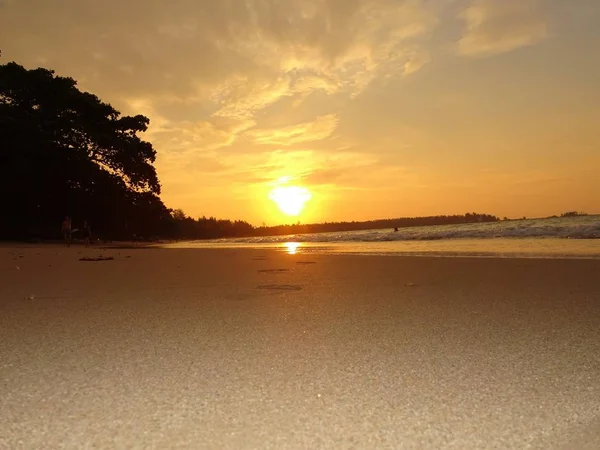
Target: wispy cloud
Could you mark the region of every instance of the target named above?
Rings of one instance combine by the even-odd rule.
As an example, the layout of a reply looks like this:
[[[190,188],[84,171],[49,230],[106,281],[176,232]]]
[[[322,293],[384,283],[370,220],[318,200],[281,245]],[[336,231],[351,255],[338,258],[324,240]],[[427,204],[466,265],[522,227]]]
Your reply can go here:
[[[379,158],[362,151],[343,151],[333,154],[324,154],[315,152],[311,150],[300,150],[284,151],[278,150],[269,153],[266,159],[260,160],[250,155],[243,155],[244,165],[243,170],[226,170],[221,173],[233,185],[249,186],[254,188],[262,186],[267,186],[271,187],[277,184],[276,180],[283,178],[291,185],[298,184],[319,191],[325,189],[329,191],[336,190],[388,189],[394,183],[405,181],[414,184],[415,180],[414,175],[402,166],[390,165]]]
[[[425,65],[430,62],[430,57],[428,53],[424,51],[415,51],[409,54],[403,64],[403,75],[410,75],[418,71]]]
[[[151,139],[156,146],[180,153],[185,153],[191,151],[201,151],[214,150],[232,145],[238,136],[255,125],[254,120],[246,119],[235,120],[230,118],[219,120],[178,120],[170,119],[159,112],[159,107],[149,98],[132,98],[126,100],[127,109],[136,113],[140,113],[152,118],[146,138]]]
[[[235,74],[213,89],[213,98],[218,99],[219,109],[215,114],[222,116],[248,116],[284,98],[293,97],[303,99],[313,92],[335,93],[345,92],[351,97],[357,96],[376,79],[393,76],[401,76],[416,72],[426,61],[423,53],[415,52],[415,39],[430,31],[437,23],[435,16],[421,0],[408,0],[392,2],[387,0],[371,0],[342,2],[306,0],[281,3],[247,2],[247,18],[230,25],[236,32],[216,41],[221,52],[235,56],[244,61],[252,61],[244,75]]]
[[[540,0],[473,0],[469,6],[461,13],[461,17],[465,21],[466,27],[464,34],[458,42],[458,53],[465,56],[483,56],[508,52],[523,47],[535,45],[549,37],[548,25],[540,10]]]
[[[242,119],[252,118],[257,112],[274,103],[283,97],[291,96],[290,82],[287,77],[281,77],[274,79],[251,79],[247,77],[238,77],[238,78],[227,81],[212,91],[212,98],[220,108],[213,115],[215,116]]]
[[[211,0],[131,0],[127,1],[107,0],[101,3],[68,1],[50,4],[44,0],[29,0],[25,2],[10,2],[5,5],[11,21],[1,22],[8,36],[24,23],[36,30],[17,42],[12,50],[50,61],[59,71],[63,66],[80,79],[85,75],[89,85],[97,92],[97,86],[134,95],[170,93],[184,97],[221,95],[220,114],[241,114],[228,104],[242,102],[241,113],[248,114],[280,98],[292,95],[302,95],[308,91],[323,90],[330,93],[346,89],[350,95],[359,93],[374,80],[398,68],[396,74],[401,77],[403,65],[413,56],[410,50],[423,44],[418,40],[436,26],[438,19],[430,3],[423,0],[291,0],[283,2],[278,0],[224,0],[216,2]],[[50,37],[54,45],[44,45]]]
[[[330,137],[335,130],[339,122],[339,117],[335,114],[317,117],[314,121],[279,128],[265,129],[259,129],[247,132],[246,135],[252,138],[255,143],[273,145],[286,146],[313,141],[322,140]]]

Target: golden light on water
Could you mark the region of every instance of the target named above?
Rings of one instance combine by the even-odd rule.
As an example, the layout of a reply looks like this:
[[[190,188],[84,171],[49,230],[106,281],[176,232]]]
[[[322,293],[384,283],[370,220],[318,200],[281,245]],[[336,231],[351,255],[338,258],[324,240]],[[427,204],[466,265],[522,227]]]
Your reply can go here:
[[[306,203],[312,198],[312,195],[308,189],[304,187],[294,186],[279,186],[270,191],[269,196],[270,199],[275,202],[279,209],[285,214],[291,216],[298,216],[304,208]]]
[[[284,244],[285,249],[286,247],[286,252],[293,255],[297,253],[297,251],[300,246],[300,244],[296,242],[288,242]]]

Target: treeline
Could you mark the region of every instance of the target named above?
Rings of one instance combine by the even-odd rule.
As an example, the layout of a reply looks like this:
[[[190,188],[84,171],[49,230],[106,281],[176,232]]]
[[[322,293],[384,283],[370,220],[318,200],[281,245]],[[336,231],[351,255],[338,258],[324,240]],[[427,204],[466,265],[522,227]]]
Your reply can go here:
[[[367,230],[370,229],[402,228],[420,226],[443,225],[472,223],[495,222],[501,220],[497,217],[489,214],[467,213],[464,215],[444,215],[424,217],[410,217],[364,221],[340,222],[331,222],[316,224],[305,224],[285,225],[269,227],[261,227],[255,229],[255,235],[259,236],[297,234]]]
[[[180,209],[173,211],[172,217],[173,223],[172,222],[171,234],[167,237],[171,239],[189,240],[200,239],[213,239],[231,237],[245,237],[254,235],[254,227],[247,222],[239,220],[235,221],[219,219],[212,217],[207,218],[203,217],[196,219],[189,217]]]
[[[209,239],[229,237],[247,237],[317,233],[326,232],[338,232],[377,229],[388,229],[419,226],[493,222],[499,221],[498,217],[486,214],[470,213],[463,215],[445,215],[437,216],[389,219],[366,221],[338,222],[332,222],[312,224],[295,224],[287,225],[254,227],[247,222],[241,221],[220,220],[213,218],[204,217],[196,219],[186,216],[182,210],[177,210],[172,213],[175,224],[173,239]]]
[[[567,218],[568,217],[578,217],[587,216],[588,214],[584,212],[576,211],[571,211],[561,214],[561,217]]]

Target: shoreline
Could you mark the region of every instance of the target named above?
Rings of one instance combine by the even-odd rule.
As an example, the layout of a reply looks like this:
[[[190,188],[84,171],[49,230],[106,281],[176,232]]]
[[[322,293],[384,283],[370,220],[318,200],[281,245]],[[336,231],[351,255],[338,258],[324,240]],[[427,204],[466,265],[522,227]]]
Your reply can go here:
[[[397,250],[403,244],[414,246],[414,242],[395,242],[391,245],[385,242],[359,242],[355,243],[339,242],[297,242],[239,243],[226,243],[207,241],[170,241],[133,243],[126,241],[117,241],[109,243],[98,243],[85,247],[83,243],[77,242],[68,247],[64,243],[55,241],[41,243],[19,242],[0,242],[0,250],[8,251],[20,249],[42,249],[46,248],[83,249],[87,251],[132,250],[161,250],[240,251],[270,251],[287,254],[365,256],[404,258],[497,259],[550,260],[600,260],[600,240],[574,240],[579,247],[579,252],[564,253],[556,249],[536,249],[526,248],[519,251],[512,245],[512,250],[480,251],[464,249],[474,241],[463,239],[448,239],[443,242],[443,246],[454,245],[459,248],[454,250],[432,249],[423,251],[419,248],[408,251]],[[512,238],[511,244],[522,244],[528,241],[538,243],[537,240]],[[492,239],[488,239],[477,242],[478,246],[488,244],[497,244],[499,240],[494,243]],[[425,241],[425,245],[437,245],[440,241]],[[548,240],[539,239],[540,244],[545,244]],[[593,242],[593,248],[584,245]]]
[[[117,241],[110,243],[95,244],[85,247],[83,243],[73,243],[69,248],[62,242],[31,243],[7,242],[0,242],[0,251],[15,251],[19,249],[69,249],[90,251],[131,250],[179,250],[214,251],[263,251],[287,254],[314,255],[357,256],[407,258],[491,259],[542,260],[600,260],[600,240],[596,249],[588,249],[589,253],[557,253],[553,250],[540,253],[529,251],[466,251],[438,250],[422,251],[418,250],[410,251],[399,251],[392,247],[386,247],[386,243],[341,243],[335,242],[313,243],[296,242],[274,243],[219,243],[199,241],[157,242],[132,243],[125,241]],[[460,239],[447,241],[462,243]]]
[[[358,255],[440,257],[514,258],[557,259],[600,259],[600,240],[566,239],[497,238],[493,239],[456,239],[409,241],[387,241],[305,242],[292,239],[280,242],[210,242],[188,241],[155,245],[167,249],[197,248],[202,249],[251,249],[268,250],[272,249],[294,253],[343,255],[348,254]]]

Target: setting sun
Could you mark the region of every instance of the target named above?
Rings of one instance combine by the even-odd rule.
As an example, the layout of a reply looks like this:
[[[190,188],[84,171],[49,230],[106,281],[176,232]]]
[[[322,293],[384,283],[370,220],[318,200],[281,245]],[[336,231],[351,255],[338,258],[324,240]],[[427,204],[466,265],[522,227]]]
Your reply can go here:
[[[283,187],[278,187],[273,189],[269,194],[269,198],[274,201],[282,212],[290,216],[296,216],[300,214],[304,208],[305,204],[311,199],[312,195],[307,188],[295,186],[287,186]]]

